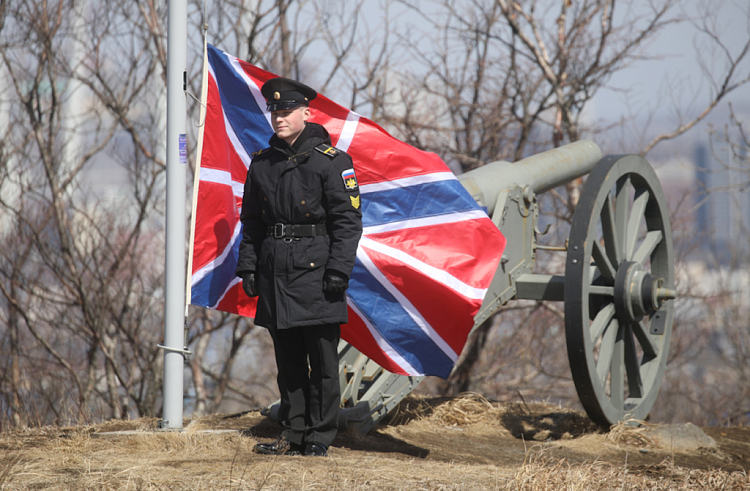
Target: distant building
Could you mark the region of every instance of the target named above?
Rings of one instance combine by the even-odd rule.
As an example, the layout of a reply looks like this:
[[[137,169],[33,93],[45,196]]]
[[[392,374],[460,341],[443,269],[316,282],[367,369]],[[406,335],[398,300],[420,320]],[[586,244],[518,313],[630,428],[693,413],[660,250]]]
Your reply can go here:
[[[694,158],[696,169],[695,196],[696,214],[696,239],[701,241],[702,247],[709,255],[704,259],[713,266],[738,267],[750,263],[750,188],[746,185],[750,169],[744,168],[733,156],[730,148],[718,146],[714,148],[715,153],[725,152],[725,156],[712,154],[705,143],[696,146]]]

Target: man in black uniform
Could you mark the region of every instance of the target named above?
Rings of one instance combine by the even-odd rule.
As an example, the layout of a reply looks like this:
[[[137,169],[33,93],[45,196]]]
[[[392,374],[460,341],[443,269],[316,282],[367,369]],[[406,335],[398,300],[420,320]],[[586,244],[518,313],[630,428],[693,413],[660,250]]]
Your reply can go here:
[[[261,91],[266,100],[275,134],[270,139],[270,147],[255,153],[245,182],[241,216],[243,231],[236,274],[242,278],[243,289],[249,297],[258,296],[255,324],[269,329],[273,340],[278,373],[277,380],[281,399],[279,419],[285,429],[275,442],[257,444],[254,449],[258,453],[324,456],[336,434],[340,401],[337,348],[340,335],[340,324],[348,322],[345,294],[362,230],[359,190],[350,155],[331,146],[329,134],[323,126],[308,121],[310,114],[309,102],[318,94],[308,86],[287,78],[274,78],[263,84]]]

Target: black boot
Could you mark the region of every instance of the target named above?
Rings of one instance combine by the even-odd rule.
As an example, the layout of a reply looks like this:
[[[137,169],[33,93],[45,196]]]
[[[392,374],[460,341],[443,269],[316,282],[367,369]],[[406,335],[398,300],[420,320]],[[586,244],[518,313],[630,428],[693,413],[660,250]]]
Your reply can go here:
[[[324,457],[328,455],[326,446],[319,443],[311,442],[306,445],[304,452],[304,456],[320,456]]]
[[[253,451],[257,453],[269,455],[286,455],[291,456],[298,455],[302,455],[303,451],[302,445],[296,444],[289,441],[285,437],[281,437],[270,443],[259,443],[254,446]]]

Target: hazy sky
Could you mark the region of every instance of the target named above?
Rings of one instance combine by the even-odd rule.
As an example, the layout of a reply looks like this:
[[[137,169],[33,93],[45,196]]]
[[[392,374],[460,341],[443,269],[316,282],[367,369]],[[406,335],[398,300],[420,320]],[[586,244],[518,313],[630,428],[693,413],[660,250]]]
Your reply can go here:
[[[720,39],[730,54],[734,57],[738,56],[750,36],[750,4],[745,0],[738,1],[700,0],[681,0],[680,6],[685,16],[693,20],[668,27],[643,50],[645,55],[656,59],[641,61],[630,67],[620,71],[612,78],[610,85],[622,90],[627,90],[627,94],[605,89],[598,94],[591,109],[595,117],[615,121],[618,117],[631,115],[635,116],[634,131],[643,130],[647,123],[647,116],[655,112],[655,117],[648,127],[648,133],[654,134],[674,127],[678,119],[678,108],[686,120],[696,116],[703,110],[716,92],[716,88],[710,83],[702,64],[720,82],[721,75],[726,72],[727,62],[726,54],[705,35],[699,34],[694,24],[708,17],[706,11],[716,16],[710,24],[720,35]],[[727,96],[701,126],[695,128],[679,140],[706,140],[706,122],[721,126],[728,121],[728,101],[746,119],[750,119],[750,83]],[[733,78],[737,81],[750,76],[750,53]]]

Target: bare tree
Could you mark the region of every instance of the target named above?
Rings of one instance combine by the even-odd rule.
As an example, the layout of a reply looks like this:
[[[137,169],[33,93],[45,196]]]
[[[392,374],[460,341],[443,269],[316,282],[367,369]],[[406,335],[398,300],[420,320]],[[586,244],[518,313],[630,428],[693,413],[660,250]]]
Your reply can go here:
[[[430,8],[409,2],[401,2],[421,17],[426,33],[413,28],[414,36],[403,34],[400,40],[419,63],[403,77],[403,96],[384,119],[411,143],[436,152],[449,162],[458,162],[464,171],[491,161],[505,158],[516,160],[530,153],[578,140],[586,128],[581,128],[580,119],[585,106],[612,75],[640,56],[642,45],[675,19],[671,15],[674,1],[663,1],[642,15],[629,10],[615,17],[615,1],[595,0],[574,3],[534,1],[521,3],[499,0],[495,2],[429,2]],[[462,356],[449,385],[451,393],[472,389],[473,368],[491,335],[485,331],[492,328],[489,323],[480,327],[466,348],[470,356]],[[575,207],[578,183],[571,183],[564,192],[553,191],[552,213],[560,219],[560,228],[564,229]]]
[[[706,189],[707,193],[713,192],[732,191],[746,192],[750,187],[750,133],[747,122],[740,119],[730,103],[729,108],[729,123],[718,129],[711,125],[709,127],[709,132],[711,148],[711,155],[720,166],[721,170],[732,175],[725,186]],[[721,152],[717,147],[722,147]]]
[[[703,70],[715,89],[696,116],[681,114],[673,129],[645,140],[642,154],[692,128],[717,106],[727,95],[748,82],[742,67],[747,63],[746,47],[727,47],[710,11],[696,22],[687,17],[675,1],[617,3],[607,0],[546,2],[542,1],[515,2],[499,0],[491,2],[400,2],[421,18],[420,26],[409,26],[409,33],[402,34],[399,41],[410,51],[412,64],[400,76],[400,96],[381,117],[411,144],[437,152],[448,162],[459,162],[463,171],[503,157],[514,161],[528,154],[602,131],[595,123],[581,123],[585,108],[595,95],[608,84],[612,76],[639,61],[657,58],[645,48],[668,26],[678,23],[692,25],[697,36],[709,42],[698,46],[704,55],[716,49],[726,60],[716,71]],[[543,301],[518,310],[507,307],[499,314],[503,319],[482,325],[469,340],[449,382],[438,385],[440,392],[453,394],[468,390],[477,390],[497,398],[513,397],[514,390],[539,396],[538,385],[567,403],[576,404],[565,361],[564,338],[558,332],[562,322],[560,309]],[[581,182],[575,182],[539,198],[545,219],[551,220],[553,235],[546,239],[557,245],[564,243]],[[556,257],[539,253],[536,267],[555,273]]]
[[[157,415],[160,410],[163,353],[158,349],[163,327],[164,104],[166,69],[166,3],[149,0],[105,2],[98,0],[0,0],[1,122],[0,167],[0,311],[0,423],[22,425]],[[206,4],[193,0],[190,15],[188,92],[199,93],[202,34],[206,25],[211,43],[276,73],[300,79],[372,119],[415,146],[438,153],[459,172],[499,159],[512,160],[601,131],[600,122],[584,122],[585,108],[612,76],[647,56],[646,44],[671,23],[684,21],[675,0],[615,2],[611,0],[449,1],[382,1],[380,29],[373,29],[371,3],[336,0],[220,0]],[[545,302],[513,304],[476,332],[451,380],[431,387],[446,394],[476,389],[493,398],[550,397],[574,406],[575,399],[564,353],[561,314],[557,305]],[[194,414],[254,408],[275,399],[274,368],[267,332],[245,319],[214,311],[193,308],[187,321],[190,379],[186,391],[188,406]],[[747,340],[741,324],[747,310],[732,294],[727,276],[723,296],[701,290],[687,280],[680,287],[686,298],[678,320],[673,363],[677,368],[664,385],[668,401],[677,401],[687,393],[695,401],[704,401],[708,392],[683,390],[699,377],[692,371],[700,355],[692,343],[721,331],[712,348],[712,374],[747,385]],[[747,50],[726,45],[709,19],[692,24],[723,55],[724,65],[711,73],[715,91],[697,115],[677,121],[673,129],[645,140],[644,153],[692,127],[748,79],[743,70]],[[563,242],[576,201],[575,184],[542,197],[546,218],[555,226],[547,241]],[[121,175],[117,193],[92,181],[97,172]],[[735,162],[747,162],[747,136],[740,124]],[[194,149],[199,104],[190,106],[189,150]],[[740,418],[747,394],[735,405],[725,404],[727,419]],[[538,268],[554,270],[558,257],[539,255]],[[730,390],[716,387],[715,400],[728,401]]]
[[[725,41],[722,35],[722,26],[718,25],[714,11],[721,6],[709,2],[701,9],[697,20],[690,20],[696,33],[696,43],[700,43],[697,52],[697,62],[701,70],[704,79],[710,87],[710,94],[703,107],[698,114],[693,116],[685,115],[680,108],[675,108],[678,119],[674,129],[656,136],[642,148],[641,155],[645,155],[662,142],[673,139],[685,133],[702,121],[732,92],[750,82],[750,70],[746,67],[750,45],[750,36],[745,42],[735,46]]]
[[[449,1],[423,3],[401,2],[420,17],[420,23],[401,36],[401,42],[418,63],[403,76],[404,95],[392,112],[384,117],[413,144],[436,151],[449,161],[457,160],[464,171],[488,161],[506,158],[515,160],[549,146],[558,146],[567,141],[575,141],[589,128],[581,128],[580,119],[585,106],[607,82],[612,75],[640,57],[644,44],[676,19],[672,14],[675,2],[667,0],[644,10],[626,7],[617,15],[613,0],[589,0],[582,2],[533,1],[520,3],[499,0],[490,2],[474,1],[468,4]],[[436,102],[416,114],[414,108],[424,105],[424,98]]]
[[[750,422],[750,333],[747,320],[750,312],[747,293],[750,283],[747,267],[750,262],[750,219],[747,214],[750,198],[748,187],[750,172],[750,146],[744,122],[730,109],[729,122],[720,131],[711,127],[710,159],[714,164],[701,171],[709,178],[697,192],[698,207],[708,208],[708,222],[723,217],[716,230],[695,228],[687,239],[697,251],[686,251],[682,266],[680,287],[684,301],[675,325],[679,335],[670,354],[670,367],[655,415],[661,419],[687,420],[703,425],[741,425]],[[711,204],[718,208],[711,213]],[[728,206],[717,206],[722,202]]]
[[[13,422],[30,422],[32,413],[38,423],[105,416],[114,418],[155,413],[159,377],[158,336],[149,334],[148,326],[162,317],[152,294],[158,290],[158,269],[144,266],[159,249],[157,237],[149,227],[154,212],[158,210],[163,164],[154,157],[155,139],[150,125],[156,118],[148,114],[148,91],[157,62],[146,43],[118,43],[119,29],[130,20],[140,20],[129,3],[120,8],[95,4],[86,14],[98,20],[79,30],[69,12],[76,12],[75,3],[63,0],[56,2],[17,1],[6,11],[12,27],[4,31],[3,68],[16,95],[10,106],[11,123],[8,127],[3,166],[7,166],[2,185],[13,193],[0,204],[11,219],[2,233],[12,249],[3,247],[0,290],[9,308],[8,322],[11,334],[11,386],[18,395],[19,379],[26,381],[23,400],[33,407],[18,408],[18,396],[13,396]],[[130,182],[130,194],[103,202],[85,188],[85,170],[106,160],[123,165]],[[76,79],[88,89],[87,108],[75,108],[86,113],[82,126],[71,128],[65,106],[71,99],[69,88]],[[82,65],[75,65],[77,44],[90,53]],[[133,39],[148,39],[145,30],[132,28]],[[77,147],[72,151],[62,151],[70,145]],[[110,409],[102,415],[101,407]]]

